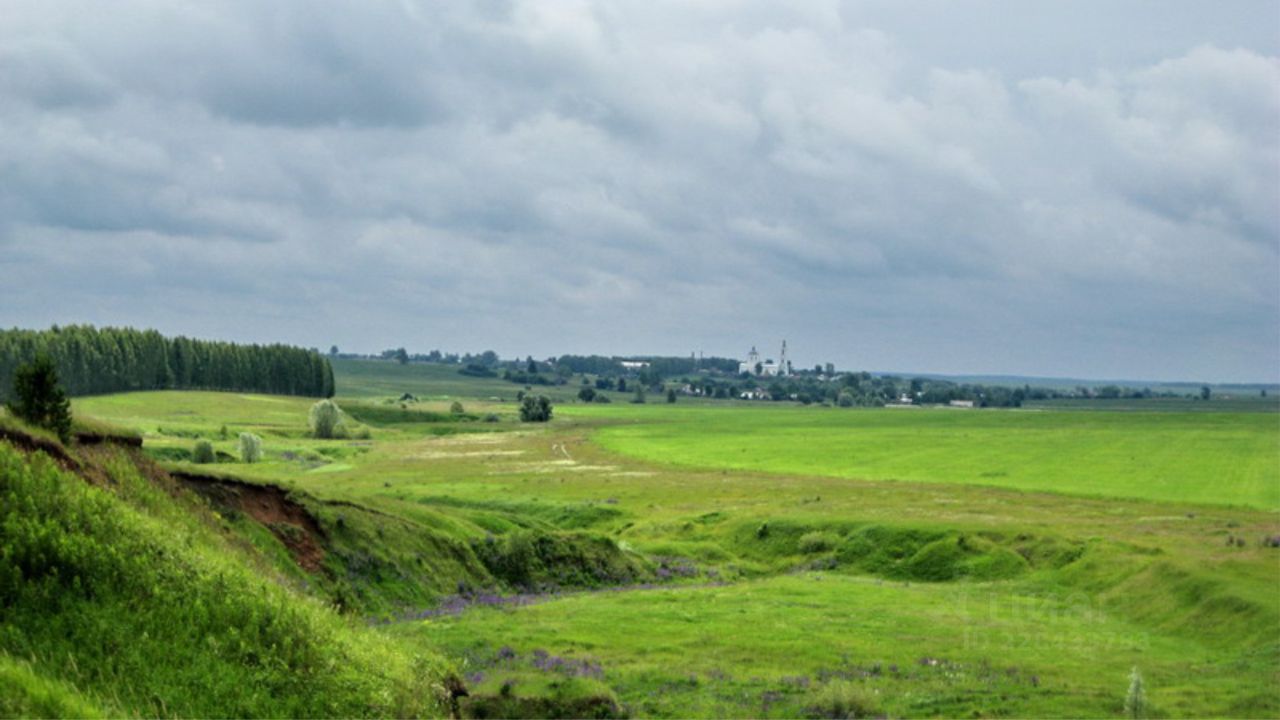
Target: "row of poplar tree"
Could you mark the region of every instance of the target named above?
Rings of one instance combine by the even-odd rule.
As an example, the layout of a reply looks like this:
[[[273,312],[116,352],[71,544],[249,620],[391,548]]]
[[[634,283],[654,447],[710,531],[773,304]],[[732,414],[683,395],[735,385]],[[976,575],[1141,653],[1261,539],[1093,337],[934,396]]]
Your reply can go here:
[[[14,370],[43,353],[53,359],[62,386],[69,395],[87,395],[142,390],[189,389],[252,392],[332,398],[334,391],[333,370],[327,359],[315,351],[283,345],[246,345],[227,342],[197,340],[185,337],[167,338],[154,330],[75,325],[41,330],[0,330],[0,400],[7,400],[12,390]]]

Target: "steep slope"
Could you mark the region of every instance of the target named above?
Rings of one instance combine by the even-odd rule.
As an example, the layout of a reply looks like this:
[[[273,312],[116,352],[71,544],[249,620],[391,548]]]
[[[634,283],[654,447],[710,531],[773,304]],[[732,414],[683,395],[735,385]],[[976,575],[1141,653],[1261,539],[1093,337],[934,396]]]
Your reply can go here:
[[[0,698],[0,715],[38,715],[319,716],[437,716],[450,712],[451,691],[461,689],[441,657],[411,650],[371,628],[346,620],[331,608],[274,579],[268,566],[222,529],[209,507],[148,464],[133,450],[103,442],[91,448],[41,448],[32,440],[16,443],[14,428],[0,443]]]

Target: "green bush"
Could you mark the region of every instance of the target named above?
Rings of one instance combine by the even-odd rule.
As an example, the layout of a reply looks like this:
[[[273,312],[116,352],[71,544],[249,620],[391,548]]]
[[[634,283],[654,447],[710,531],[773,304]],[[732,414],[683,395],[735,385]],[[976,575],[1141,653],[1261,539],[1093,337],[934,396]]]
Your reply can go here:
[[[239,449],[242,462],[247,463],[255,463],[260,461],[262,456],[261,443],[261,438],[253,433],[239,433]]]
[[[541,395],[537,396],[526,396],[522,401],[519,412],[521,421],[526,422],[546,422],[551,419],[553,410],[549,398]]]
[[[833,681],[813,692],[807,705],[808,716],[812,718],[826,718],[834,720],[841,720],[849,718],[869,718],[881,714],[879,699],[871,689],[851,681]]]
[[[309,414],[309,424],[314,437],[322,439],[330,439],[344,437],[345,431],[339,406],[331,400],[326,399],[315,403],[311,408]]]
[[[465,413],[465,409],[463,405],[460,401],[453,401],[450,407],[450,413],[454,415],[460,415]]]
[[[839,542],[839,537],[834,533],[826,531],[815,531],[804,534],[799,540],[798,545],[799,552],[807,554],[825,552],[835,549]]]
[[[199,464],[210,464],[216,462],[216,458],[212,444],[206,440],[200,440],[195,443],[191,456],[192,462]]]

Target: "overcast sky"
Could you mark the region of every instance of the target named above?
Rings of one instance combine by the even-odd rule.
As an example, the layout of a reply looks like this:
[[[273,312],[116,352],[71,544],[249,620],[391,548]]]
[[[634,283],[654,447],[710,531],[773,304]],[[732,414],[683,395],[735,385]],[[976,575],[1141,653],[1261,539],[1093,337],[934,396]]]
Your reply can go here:
[[[797,364],[894,371],[1222,381],[1280,380],[1280,4],[1273,2],[838,2],[485,0],[480,2],[23,2],[0,0],[0,326],[40,327],[77,322],[154,327],[171,334],[371,351],[403,345],[412,351],[493,349],[505,357],[573,353],[743,356],[753,343],[770,356],[785,337]]]

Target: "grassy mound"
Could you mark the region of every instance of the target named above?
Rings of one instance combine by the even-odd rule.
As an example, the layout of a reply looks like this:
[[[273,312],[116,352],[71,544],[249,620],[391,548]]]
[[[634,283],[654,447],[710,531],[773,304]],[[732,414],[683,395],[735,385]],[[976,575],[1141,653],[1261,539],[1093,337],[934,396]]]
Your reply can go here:
[[[108,490],[60,469],[45,454],[25,455],[8,443],[0,443],[0,654],[0,678],[5,714],[89,715],[97,707],[107,715],[254,716],[407,716],[443,714],[449,700],[442,684],[449,671],[437,656],[411,653],[371,630],[350,625],[327,607],[261,577],[189,497],[172,494],[141,475],[124,450],[99,450],[97,461],[109,479]]]
[[[649,577],[650,571],[644,562],[620,549],[611,539],[582,533],[554,533],[520,530],[501,536],[488,536],[471,544],[476,554],[492,574],[508,586],[523,590],[549,590],[564,587],[593,587],[631,583]]]
[[[529,673],[507,673],[487,678],[477,685],[463,704],[465,716],[475,718],[616,718],[626,716],[612,690],[602,682],[589,678],[538,675]]]

